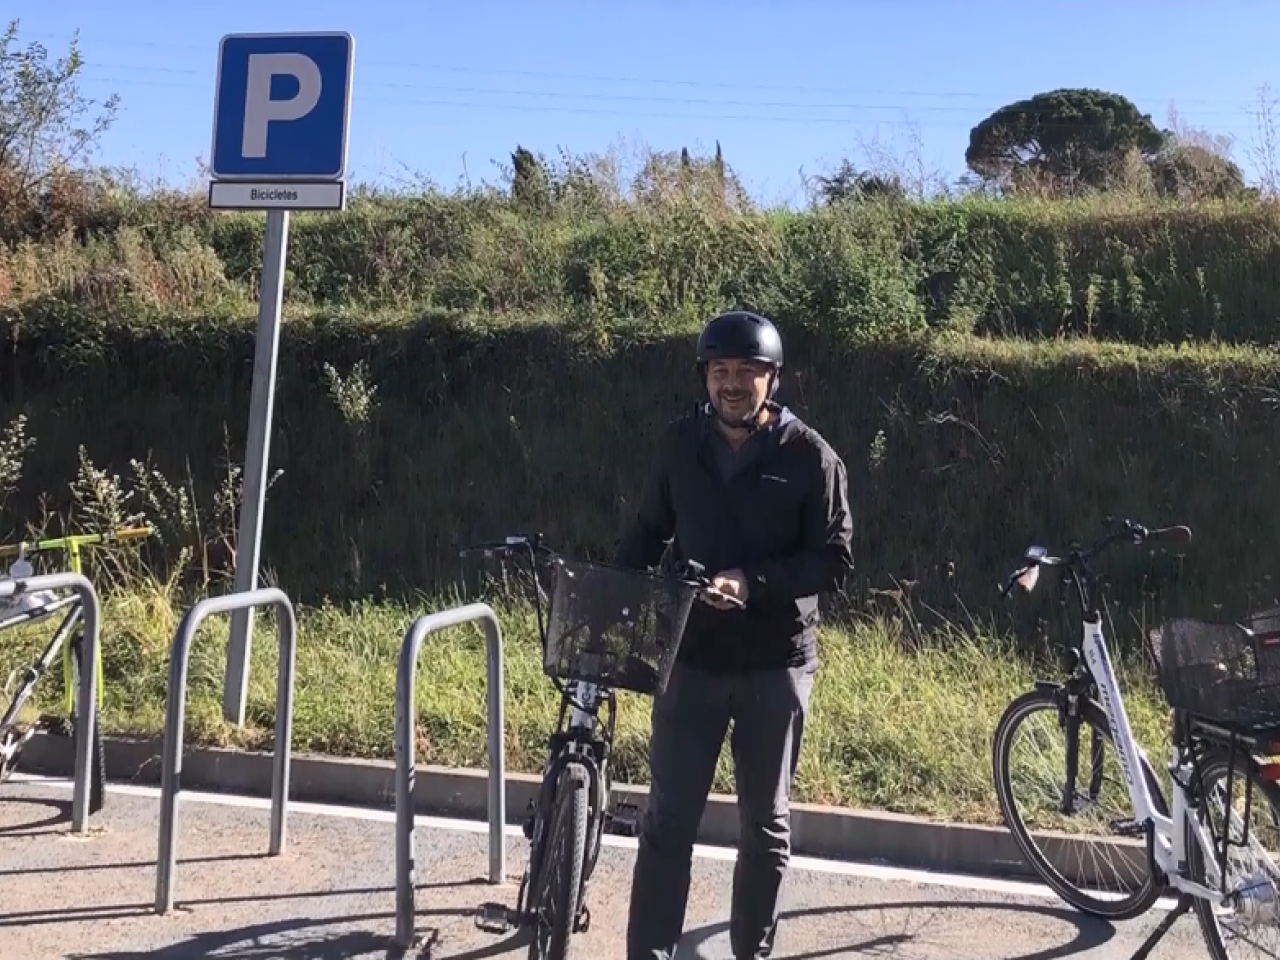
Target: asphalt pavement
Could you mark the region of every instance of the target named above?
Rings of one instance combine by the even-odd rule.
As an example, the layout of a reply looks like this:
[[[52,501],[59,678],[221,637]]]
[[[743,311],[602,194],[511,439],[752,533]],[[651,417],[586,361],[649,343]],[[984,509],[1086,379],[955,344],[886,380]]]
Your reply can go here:
[[[386,958],[405,956],[395,950],[394,819],[390,811],[292,804],[288,824],[288,846],[281,857],[268,857],[268,803],[259,799],[191,793],[180,796],[174,912],[158,916],[154,910],[159,791],[141,787],[112,787],[86,838],[69,834],[71,788],[66,782],[18,778],[0,786],[0,957],[4,960],[183,960],[193,958],[252,960]],[[802,859],[794,863],[783,905],[784,919],[773,958],[892,958],[896,960],[1126,960],[1165,913],[1159,906],[1142,918],[1112,925],[1085,917],[1034,885]],[[522,933],[493,934],[475,927],[475,910],[489,900],[514,905],[527,847],[522,836],[507,834],[509,883],[488,885],[485,825],[417,818],[417,945],[406,955],[425,960],[526,956],[528,942]],[[574,938],[573,957],[588,960],[624,958],[623,938],[634,841],[609,837],[590,888],[591,930]],[[680,958],[731,959],[726,931],[733,851],[699,848]],[[1196,922],[1189,914],[1178,922],[1152,955],[1157,960],[1206,957]]]

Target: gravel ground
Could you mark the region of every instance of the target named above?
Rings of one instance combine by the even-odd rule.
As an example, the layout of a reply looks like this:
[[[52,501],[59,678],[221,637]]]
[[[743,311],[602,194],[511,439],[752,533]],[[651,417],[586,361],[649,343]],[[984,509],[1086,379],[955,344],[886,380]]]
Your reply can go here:
[[[251,807],[179,800],[175,911],[162,917],[153,912],[158,804],[152,797],[111,791],[87,839],[69,835],[70,791],[46,784],[13,782],[0,786],[0,957],[4,960],[178,960],[182,958],[324,960],[399,957],[390,945],[395,923],[393,824],[385,821],[291,811],[287,848],[279,858],[267,858],[268,812]],[[1163,912],[1113,926],[1086,918],[1055,900],[949,886],[795,869],[784,901],[785,916],[775,959],[877,957],[904,960],[1052,960],[1067,957],[1127,960]],[[510,884],[488,886],[485,834],[419,827],[415,833],[418,858],[417,926],[421,941],[407,956],[426,960],[526,956],[524,936],[477,930],[473,911],[487,900],[513,905],[527,847],[522,838],[508,838]],[[576,960],[624,958],[623,939],[632,850],[606,845],[589,892],[593,926],[574,940]],[[730,959],[726,928],[731,861],[697,859],[681,958]],[[1161,960],[1206,956],[1194,919],[1182,918],[1152,956]]]

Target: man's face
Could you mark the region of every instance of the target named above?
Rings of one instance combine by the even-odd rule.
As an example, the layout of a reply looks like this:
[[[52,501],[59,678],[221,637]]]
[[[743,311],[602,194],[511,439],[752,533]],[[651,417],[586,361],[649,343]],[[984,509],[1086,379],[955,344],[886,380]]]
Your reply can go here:
[[[753,360],[719,359],[710,362],[707,369],[707,388],[711,402],[722,420],[730,426],[741,426],[767,399],[772,369],[768,364]]]

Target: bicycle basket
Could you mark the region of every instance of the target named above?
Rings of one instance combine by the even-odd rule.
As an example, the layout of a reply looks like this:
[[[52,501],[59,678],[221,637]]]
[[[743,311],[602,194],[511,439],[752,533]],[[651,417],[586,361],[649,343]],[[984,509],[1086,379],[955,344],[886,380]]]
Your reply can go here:
[[[1252,616],[1239,624],[1206,622],[1190,619],[1174,619],[1164,624],[1151,634],[1151,649],[1156,662],[1160,685],[1171,707],[1230,726],[1250,727],[1280,724],[1280,607]]]
[[[587,562],[564,560],[557,565],[549,613],[547,645],[544,656],[544,673],[561,680],[578,680],[655,696],[665,689],[697,590],[688,584],[638,571]]]

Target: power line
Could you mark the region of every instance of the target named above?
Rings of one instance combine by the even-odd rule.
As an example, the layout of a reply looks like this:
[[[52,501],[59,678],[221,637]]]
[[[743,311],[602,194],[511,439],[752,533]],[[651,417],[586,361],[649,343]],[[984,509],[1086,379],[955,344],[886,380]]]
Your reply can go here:
[[[854,115],[809,117],[789,115],[707,113],[686,113],[576,107],[567,105],[500,103],[457,100],[356,95],[356,99],[363,102],[393,104],[411,106],[441,106],[493,111],[525,113],[566,113],[590,115],[660,119],[719,120],[829,124],[855,124],[859,122],[888,122],[882,119],[860,118]],[[90,77],[91,81],[126,86],[141,86],[171,89],[204,89],[190,84],[177,84],[126,77]],[[970,128],[972,124],[961,122],[945,122],[933,121],[920,126]]]
[[[854,114],[813,116],[790,114],[652,111],[618,108],[609,109],[563,104],[544,104],[385,96],[371,96],[357,91],[353,96],[357,102],[412,106],[457,108],[500,113],[553,113],[650,119],[747,122],[825,125],[840,124],[855,125],[899,123],[889,118]],[[141,79],[137,77],[85,76],[86,81],[128,87],[153,87],[167,89],[201,90],[212,98],[212,86]],[[972,121],[940,120],[908,121],[915,126],[930,129],[972,129],[979,117]],[[773,106],[812,107],[842,107],[852,110],[911,110],[903,106],[792,104],[773,104]],[[490,91],[444,86],[391,85],[410,90],[437,90],[447,92],[491,92],[505,95],[520,94],[515,91]],[[671,102],[731,104],[736,102],[675,99]],[[1072,128],[1080,125],[1069,123],[1046,124],[1054,128]],[[575,97],[581,95],[540,92],[546,96]],[[743,103],[748,106],[769,104]]]
[[[459,73],[613,83],[666,85],[729,89],[803,93],[829,93],[862,96],[888,96],[985,99],[989,101],[1001,99],[1004,95],[991,92],[899,90],[871,90],[862,88],[742,83],[662,77],[627,77],[561,72],[505,69],[452,64],[386,60],[361,58],[361,62],[368,65]],[[173,50],[199,50],[213,56],[211,46],[103,37],[92,39],[93,46],[124,46]],[[1213,105],[1239,102],[1215,98],[1180,98],[1180,103]],[[32,33],[32,37],[70,41],[70,34]],[[1135,97],[1148,100],[1169,99],[1168,94],[1157,96],[1128,94],[1131,99]],[[81,34],[82,48],[90,40]]]
[[[360,89],[373,88],[509,96],[550,97],[611,101],[667,103],[743,107],[901,111],[907,110],[924,113],[958,113],[972,116],[982,111],[973,107],[946,105],[915,105],[872,103],[734,100],[724,99],[653,96],[567,91],[522,90],[428,84],[415,84],[366,81],[359,85]],[[121,69],[144,73],[156,73],[201,76],[212,80],[213,71],[148,66],[139,69],[127,64],[86,61],[85,66],[96,68]],[[1245,110],[1222,110],[1218,111],[1198,111],[1199,116],[1244,116],[1253,114]],[[998,106],[987,111],[993,113]]]

